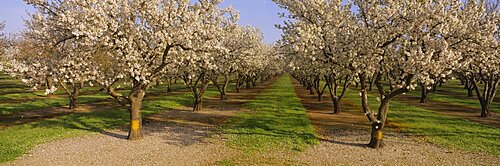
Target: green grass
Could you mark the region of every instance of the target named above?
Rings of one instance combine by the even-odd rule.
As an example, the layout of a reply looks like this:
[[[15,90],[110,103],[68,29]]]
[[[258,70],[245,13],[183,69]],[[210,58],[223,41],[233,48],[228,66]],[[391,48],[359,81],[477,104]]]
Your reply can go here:
[[[11,114],[17,112],[23,112],[38,109],[48,108],[55,107],[59,107],[69,105],[69,99],[67,98],[55,97],[53,98],[42,98],[35,100],[20,102],[0,103],[0,115],[6,115]],[[86,103],[89,102],[101,101],[110,98],[108,95],[102,94],[95,94],[93,95],[89,95],[79,96],[78,99],[78,104]],[[22,95],[18,95],[21,96],[22,98]]]
[[[432,101],[448,103],[454,105],[464,107],[468,107],[472,108],[481,109],[481,107],[478,99],[474,91],[474,97],[470,98],[466,97],[467,95],[467,90],[463,89],[463,85],[460,84],[458,80],[450,80],[441,87],[437,87],[437,92],[433,92],[429,94],[429,102],[433,102]],[[491,106],[491,110],[494,112],[500,112],[500,103],[494,101]],[[421,97],[420,87],[414,91],[409,94],[414,97]],[[446,93],[443,91],[450,92],[452,93]],[[419,102],[418,100],[414,102]],[[478,112],[479,117],[480,112]],[[498,98],[498,94],[497,96],[496,98]]]
[[[43,143],[59,139],[77,136],[84,134],[94,133],[116,128],[122,126],[126,126],[129,121],[129,113],[119,108],[113,108],[109,110],[96,111],[87,113],[76,113],[52,119],[44,120],[37,122],[7,128],[0,131],[0,163],[13,160],[17,157],[25,153],[37,145]],[[161,97],[154,100],[145,100],[143,107],[143,116],[146,117],[152,114],[171,108],[177,108],[183,105],[192,103],[191,95],[188,93],[180,93],[182,94]]]
[[[239,112],[236,117],[230,119],[227,125],[223,127],[223,132],[228,135],[228,146],[236,148],[248,152],[271,150],[278,148],[283,148],[298,151],[302,151],[309,145],[318,143],[316,134],[306,114],[305,109],[301,104],[295,93],[289,75],[278,79],[276,83],[262,93],[253,100],[243,106],[250,111]]]
[[[414,106],[412,106],[392,100],[390,104],[388,119],[390,121],[399,123],[403,126],[403,130],[417,136],[423,136],[428,141],[435,144],[449,148],[458,149],[475,152],[484,152],[494,154],[500,154],[500,129],[493,127],[484,125],[461,118],[439,114],[431,110],[428,110]],[[346,98],[356,103],[360,103],[359,90],[352,89],[347,95]],[[370,107],[375,110],[378,106],[378,103],[375,97],[371,95],[369,98]]]

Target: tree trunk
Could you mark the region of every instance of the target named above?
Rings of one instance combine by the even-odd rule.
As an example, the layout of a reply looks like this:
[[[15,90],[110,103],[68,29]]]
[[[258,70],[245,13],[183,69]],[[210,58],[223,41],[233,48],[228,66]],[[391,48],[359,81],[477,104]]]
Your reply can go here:
[[[467,88],[468,94],[467,96],[470,97],[474,97],[473,92],[473,88]]]
[[[221,100],[226,100],[228,99],[227,94],[227,88],[229,84],[229,80],[227,76],[226,75],[224,83],[221,88],[220,94]]]
[[[137,92],[131,92],[132,95],[129,96],[130,104],[129,108],[130,114],[130,124],[129,129],[128,140],[139,140],[143,138],[142,125],[142,118],[141,113],[142,107],[142,103],[145,92],[144,90],[137,90]]]
[[[373,89],[373,81],[370,81],[369,87],[369,91],[372,91]]]
[[[242,78],[241,80],[241,76],[238,75],[238,77],[236,81],[236,93],[239,93],[240,92],[241,82]]]
[[[430,91],[422,84],[421,85],[421,94],[420,103],[427,103],[428,101],[428,95]]]
[[[383,128],[380,126],[383,126],[379,123],[372,123],[371,137],[368,146],[372,148],[376,149],[384,147],[383,138]]]
[[[199,90],[198,92],[198,90],[194,92],[195,100],[195,102],[193,108],[193,112],[196,112],[202,110],[203,106],[203,96],[208,86],[208,81],[203,81],[203,82]]]
[[[491,112],[488,106],[481,104],[481,117],[489,117],[491,116]]]
[[[340,100],[339,101],[337,97],[336,97],[332,99],[334,107],[333,113],[335,114],[339,114],[341,113]]]
[[[468,93],[468,95],[466,96],[470,97],[474,97],[473,93],[475,92],[473,92],[474,90],[473,86],[468,83],[465,85]]]
[[[61,85],[66,92],[69,98],[69,109],[73,109],[77,108],[77,99],[80,93],[81,88],[83,88],[83,82],[77,83],[73,83],[72,86],[72,90],[69,90],[65,83],[61,82]]]
[[[483,94],[481,94],[480,90],[477,85],[477,83],[474,79],[474,78],[471,79],[470,84],[472,84],[477,96],[480,102],[481,108],[481,117],[490,117],[491,115],[491,110],[490,110],[492,101],[495,97],[498,85],[500,82],[500,80],[493,80],[492,77],[487,78],[489,79],[483,80],[484,82]]]
[[[383,138],[383,131],[385,124],[389,107],[389,100],[385,99],[381,101],[381,102],[377,116],[378,121],[376,122],[372,122],[372,126],[370,142],[369,142],[368,146],[372,148],[376,149],[384,147]]]
[[[247,80],[245,85],[246,87],[246,89],[251,89],[251,81]]]
[[[171,87],[173,83],[172,84],[172,79],[168,79],[167,82],[167,93],[173,92],[172,91],[172,87]]]
[[[73,94],[69,96],[70,102],[69,109],[76,109],[77,107],[77,95]]]
[[[168,84],[167,87],[167,93],[173,92],[172,91],[172,89],[170,84]]]
[[[45,80],[46,88],[48,89],[52,89],[53,83],[52,79],[49,78],[51,77],[47,77]],[[48,93],[46,96],[50,98],[52,95],[52,93]],[[72,109],[71,107],[70,109]]]
[[[200,96],[202,95],[195,95],[195,102],[193,108],[193,112],[196,112],[201,110],[202,108],[202,106],[203,102],[202,104],[203,97]]]

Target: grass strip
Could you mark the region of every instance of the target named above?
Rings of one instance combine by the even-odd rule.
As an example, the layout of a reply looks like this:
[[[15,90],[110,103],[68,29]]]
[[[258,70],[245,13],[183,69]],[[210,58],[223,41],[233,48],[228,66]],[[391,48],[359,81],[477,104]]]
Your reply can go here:
[[[302,151],[309,145],[318,143],[317,136],[306,114],[306,110],[299,101],[293,89],[293,85],[288,74],[277,80],[274,84],[260,94],[254,99],[243,105],[248,111],[238,113],[235,117],[231,118],[223,128],[223,132],[228,135],[228,146],[248,152],[271,150],[279,148],[283,148],[291,150]]]

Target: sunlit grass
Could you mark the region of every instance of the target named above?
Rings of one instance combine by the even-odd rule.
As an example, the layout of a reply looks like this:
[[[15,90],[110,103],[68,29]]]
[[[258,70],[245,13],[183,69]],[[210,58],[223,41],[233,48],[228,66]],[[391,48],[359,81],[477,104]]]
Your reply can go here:
[[[460,149],[475,152],[484,152],[494,154],[500,154],[500,140],[500,129],[493,127],[484,125],[474,122],[469,121],[463,118],[439,114],[431,110],[428,110],[392,100],[390,103],[390,108],[388,118],[389,121],[396,122],[402,125],[402,130],[417,136],[422,136],[430,142],[442,146],[454,149]],[[355,103],[361,103],[359,95],[359,90],[352,90],[347,93],[347,98]],[[370,107],[375,110],[379,104],[374,96],[370,94],[369,99]]]
[[[232,118],[223,129],[224,133],[228,135],[229,139],[228,144],[230,146],[247,152],[271,150],[271,149],[282,148],[299,151],[303,150],[309,145],[318,143],[317,137],[309,120],[306,114],[305,109],[301,104],[295,93],[289,76],[285,76],[279,79],[268,89],[263,92],[253,100],[244,105],[249,111],[239,113],[236,117]]]
[[[125,126],[129,123],[129,115],[127,111],[117,107],[110,107],[110,110],[103,110],[85,113],[75,113],[70,115],[62,116],[57,118],[44,120],[37,122],[7,128],[0,130],[0,163],[12,160],[28,151],[37,145],[43,143],[59,139],[77,136],[90,133],[98,133],[107,130]],[[144,101],[143,110],[143,116],[147,117],[148,116],[158,112],[164,111],[168,109],[173,109],[188,104],[192,101],[189,93],[180,93],[180,94],[168,96],[163,96],[157,99]]]

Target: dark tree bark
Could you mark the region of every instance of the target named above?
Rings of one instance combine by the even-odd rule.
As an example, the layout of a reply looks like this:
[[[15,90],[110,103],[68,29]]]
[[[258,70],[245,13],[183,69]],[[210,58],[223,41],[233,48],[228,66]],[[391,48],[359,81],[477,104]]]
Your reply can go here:
[[[76,109],[77,107],[77,95],[70,95],[70,98],[69,96],[70,102],[69,109]]]
[[[185,83],[191,91],[195,99],[193,107],[193,112],[199,111],[202,109],[203,97],[204,94],[209,84],[209,80],[211,79],[207,78],[206,73],[201,73],[193,83],[193,79],[189,78],[186,76],[183,77],[183,79]]]
[[[193,108],[193,112],[196,112],[202,110],[203,106],[203,97],[205,93],[208,86],[208,81],[203,81],[199,89],[194,91],[195,102]]]
[[[473,86],[474,90],[476,91],[476,95],[478,98],[480,102],[481,108],[481,117],[490,117],[491,115],[491,105],[496,95],[497,88],[500,82],[500,79],[496,78],[492,76],[484,76],[482,77],[483,85],[483,90],[482,94],[481,91],[478,87],[478,85],[474,77],[470,77],[470,82]]]
[[[344,81],[343,83],[343,87],[341,92],[339,96],[338,93],[339,82],[336,80],[334,78],[325,76],[325,81],[329,90],[330,97],[331,97],[333,105],[333,113],[336,114],[340,114],[341,112],[341,106],[340,108],[341,102],[342,100],[345,95],[345,91],[346,93],[350,84],[349,79],[351,78],[348,76],[346,76]]]
[[[325,84],[322,88],[321,85],[321,80],[319,76],[314,80],[314,82],[313,87],[316,92],[317,96],[317,100],[320,101],[322,100],[322,98],[327,86],[327,84]]]
[[[471,98],[472,97],[474,97],[474,87],[470,81],[466,80],[465,83],[465,87],[463,88],[467,89],[467,96]]]
[[[172,83],[173,85],[172,79],[168,79],[167,82],[167,93],[173,92],[172,91]]]
[[[220,98],[221,100],[225,100],[229,99],[227,97],[227,87],[229,83],[230,79],[229,81],[229,77],[228,75],[224,75],[224,80],[222,85],[219,85],[218,81],[217,80],[218,78],[216,77],[212,79],[212,81],[215,87],[216,87],[220,94]]]
[[[420,84],[421,88],[421,94],[420,103],[428,103],[428,97],[430,92],[424,84]]]
[[[71,86],[69,87],[67,86],[69,85],[61,81],[60,84],[63,88],[68,96],[69,100],[69,109],[76,109],[77,107],[77,101],[79,94],[80,96],[80,91],[83,87],[83,82],[75,83],[68,84]],[[71,91],[70,89],[71,87]]]
[[[242,76],[239,74],[238,75],[236,83],[236,93],[239,93],[240,91],[240,90],[243,80]]]
[[[405,88],[396,89],[396,90],[386,93],[381,82],[381,76],[380,72],[376,77],[375,84],[376,85],[381,98],[380,105],[379,105],[377,114],[371,111],[368,102],[368,97],[366,83],[366,74],[360,74],[361,92],[361,103],[363,111],[369,120],[370,120],[372,129],[371,134],[370,141],[368,144],[369,147],[376,149],[380,148],[384,146],[383,137],[383,130],[387,119],[387,115],[389,110],[389,101],[394,97],[400,94],[405,93],[410,91]],[[404,79],[408,85],[414,75],[410,75]]]
[[[246,89],[251,89],[251,83],[250,78],[247,78],[246,82],[245,80],[245,85]]]

